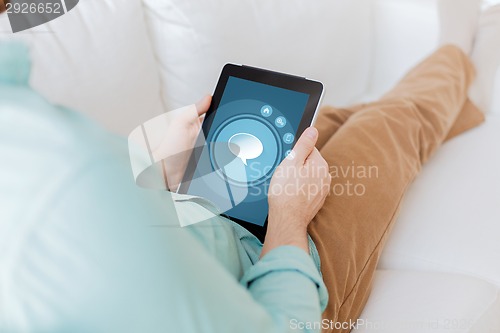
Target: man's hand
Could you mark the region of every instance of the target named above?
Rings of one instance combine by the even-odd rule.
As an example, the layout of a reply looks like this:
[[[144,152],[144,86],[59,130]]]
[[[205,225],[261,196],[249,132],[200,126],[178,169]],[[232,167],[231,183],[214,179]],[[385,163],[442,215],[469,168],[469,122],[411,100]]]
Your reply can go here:
[[[164,139],[158,147],[152,148],[152,153],[168,157],[164,159],[164,170],[168,184],[169,190],[175,191],[182,180],[190,157],[200,130],[203,119],[205,114],[208,110],[211,102],[211,96],[208,95],[196,104],[196,107],[188,110],[180,109],[168,112],[168,128],[164,134]]]
[[[302,135],[297,142],[292,152],[276,169],[271,181],[268,198],[269,202],[269,216],[267,233],[261,257],[276,247],[284,245],[293,245],[301,248],[308,252],[307,227],[313,218],[322,206],[330,188],[331,177],[327,163],[315,147],[318,136],[318,130],[310,126]]]

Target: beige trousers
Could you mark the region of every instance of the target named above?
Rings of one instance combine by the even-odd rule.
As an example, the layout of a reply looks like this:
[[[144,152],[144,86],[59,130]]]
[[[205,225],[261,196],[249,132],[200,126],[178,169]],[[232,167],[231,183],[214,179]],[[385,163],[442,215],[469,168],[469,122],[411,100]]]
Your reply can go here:
[[[331,191],[324,205],[310,225],[309,231],[319,251],[323,277],[329,292],[329,302],[323,317],[338,323],[354,321],[358,318],[369,296],[372,279],[382,250],[397,216],[400,205],[405,193],[425,162],[445,140],[479,124],[484,120],[483,114],[467,99],[468,88],[474,75],[474,69],[467,56],[459,49],[453,46],[445,46],[437,51],[407,74],[397,86],[379,101],[346,109],[327,107],[321,109],[316,125],[320,133],[317,146],[328,163],[333,177]],[[346,332],[350,330],[334,330],[328,332]]]

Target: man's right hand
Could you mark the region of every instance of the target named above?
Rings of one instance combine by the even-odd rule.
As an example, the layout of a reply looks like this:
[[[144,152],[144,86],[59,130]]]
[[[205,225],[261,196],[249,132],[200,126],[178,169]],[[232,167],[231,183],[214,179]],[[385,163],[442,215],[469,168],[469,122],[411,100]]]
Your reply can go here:
[[[304,131],[294,147],[291,153],[276,169],[271,181],[268,195],[269,209],[268,229],[261,257],[278,246],[287,245],[297,246],[308,252],[307,227],[322,206],[330,189],[331,177],[327,163],[315,147],[318,136],[317,129],[310,127]]]

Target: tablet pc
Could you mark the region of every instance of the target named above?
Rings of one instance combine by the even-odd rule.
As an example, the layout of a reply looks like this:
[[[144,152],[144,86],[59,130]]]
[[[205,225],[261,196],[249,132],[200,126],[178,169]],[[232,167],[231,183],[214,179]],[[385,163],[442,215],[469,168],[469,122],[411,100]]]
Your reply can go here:
[[[313,124],[323,93],[323,83],[305,78],[242,65],[226,64],[223,69],[213,95],[211,106],[205,116],[197,142],[178,192],[203,197],[213,202],[220,210],[223,215],[243,226],[264,242],[267,225],[268,207],[267,193],[271,178],[275,169],[291,150],[297,139],[305,129]]]

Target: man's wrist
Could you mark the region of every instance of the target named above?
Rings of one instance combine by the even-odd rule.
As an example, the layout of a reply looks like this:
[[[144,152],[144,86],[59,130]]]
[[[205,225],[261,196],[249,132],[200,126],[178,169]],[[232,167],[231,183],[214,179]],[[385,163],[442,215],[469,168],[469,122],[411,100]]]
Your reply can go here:
[[[307,233],[307,225],[304,223],[297,223],[290,221],[288,223],[283,221],[277,222],[270,219],[269,222],[263,249],[261,255],[261,257],[275,248],[287,245],[299,247],[309,254],[309,247]]]

